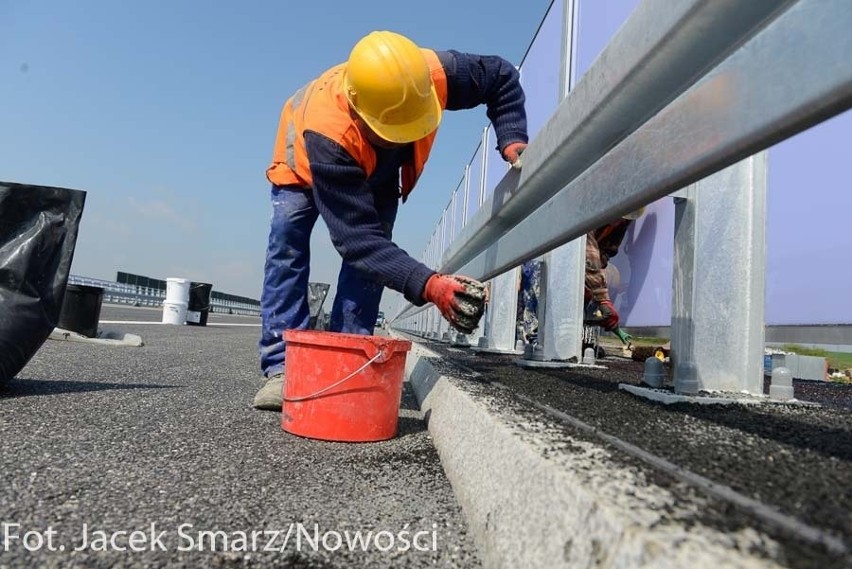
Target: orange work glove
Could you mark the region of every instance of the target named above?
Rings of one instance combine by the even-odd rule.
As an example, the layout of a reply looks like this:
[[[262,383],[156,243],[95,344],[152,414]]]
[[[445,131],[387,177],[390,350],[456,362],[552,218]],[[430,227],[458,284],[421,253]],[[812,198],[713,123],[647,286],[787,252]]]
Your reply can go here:
[[[486,297],[485,287],[482,283],[464,276],[435,274],[427,281],[423,294],[423,299],[428,302],[434,303],[446,320],[456,329],[465,334],[470,334],[476,329],[485,309]]]
[[[619,325],[619,315],[611,301],[608,299],[600,302],[598,308],[602,316],[601,325],[602,328],[608,331],[613,331],[617,329]]]
[[[514,169],[521,169],[522,165],[521,155],[527,147],[527,143],[518,142],[508,144],[503,150],[502,154],[505,161],[509,162]]]

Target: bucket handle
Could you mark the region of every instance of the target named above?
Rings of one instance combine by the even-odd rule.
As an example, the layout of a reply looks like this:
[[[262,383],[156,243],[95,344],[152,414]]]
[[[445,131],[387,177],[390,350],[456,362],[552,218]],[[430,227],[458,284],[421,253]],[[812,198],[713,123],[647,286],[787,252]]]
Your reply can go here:
[[[300,402],[314,398],[344,383],[361,372],[374,362],[381,358],[383,362],[384,360],[385,353],[380,348],[376,354],[359,368],[342,379],[309,395],[295,398],[291,397],[283,397],[283,400],[289,402]]]

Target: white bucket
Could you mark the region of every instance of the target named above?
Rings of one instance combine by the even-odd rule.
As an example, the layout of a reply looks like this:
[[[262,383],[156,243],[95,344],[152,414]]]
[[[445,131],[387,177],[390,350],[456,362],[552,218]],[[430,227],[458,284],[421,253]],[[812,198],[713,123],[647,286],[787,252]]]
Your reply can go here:
[[[167,278],[166,297],[165,302],[177,304],[187,304],[189,299],[190,280],[181,278]]]
[[[186,323],[187,307],[187,303],[173,303],[168,301],[163,303],[163,309],[162,324],[182,325]]]

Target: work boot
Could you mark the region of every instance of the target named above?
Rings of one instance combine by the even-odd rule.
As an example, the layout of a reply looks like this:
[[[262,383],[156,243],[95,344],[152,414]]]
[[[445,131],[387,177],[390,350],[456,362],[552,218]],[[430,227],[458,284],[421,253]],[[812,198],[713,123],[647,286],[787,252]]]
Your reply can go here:
[[[253,402],[253,406],[258,409],[276,411],[281,411],[284,385],[284,373],[278,373],[268,378],[265,384],[257,393]]]

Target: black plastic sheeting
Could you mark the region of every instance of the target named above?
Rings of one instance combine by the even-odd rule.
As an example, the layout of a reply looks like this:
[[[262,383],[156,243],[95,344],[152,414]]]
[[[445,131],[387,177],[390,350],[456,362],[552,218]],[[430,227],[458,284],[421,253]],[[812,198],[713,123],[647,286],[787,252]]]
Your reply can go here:
[[[86,195],[83,191],[52,187],[0,182],[0,382],[13,378],[26,364],[43,344],[57,324],[71,265]]]

